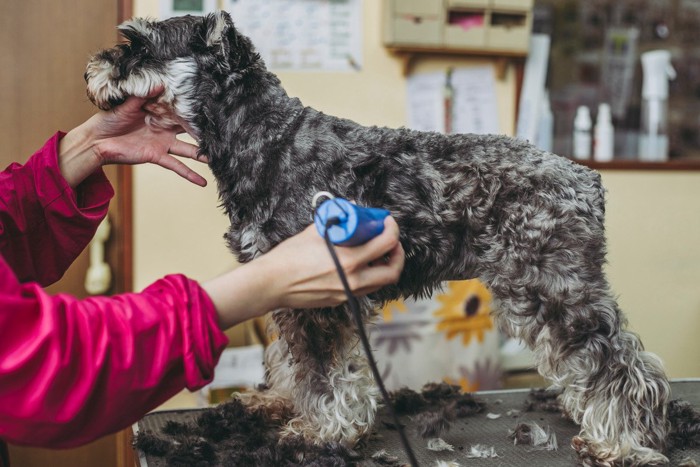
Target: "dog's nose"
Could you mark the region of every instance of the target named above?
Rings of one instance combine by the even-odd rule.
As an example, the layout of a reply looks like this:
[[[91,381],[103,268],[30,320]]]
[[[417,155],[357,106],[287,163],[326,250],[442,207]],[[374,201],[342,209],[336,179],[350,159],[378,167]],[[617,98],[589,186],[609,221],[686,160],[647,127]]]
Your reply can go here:
[[[120,105],[125,102],[126,98],[124,95],[123,97],[117,98],[112,98],[108,99],[107,103],[108,105],[106,109],[101,109],[104,110],[109,110],[115,107]]]

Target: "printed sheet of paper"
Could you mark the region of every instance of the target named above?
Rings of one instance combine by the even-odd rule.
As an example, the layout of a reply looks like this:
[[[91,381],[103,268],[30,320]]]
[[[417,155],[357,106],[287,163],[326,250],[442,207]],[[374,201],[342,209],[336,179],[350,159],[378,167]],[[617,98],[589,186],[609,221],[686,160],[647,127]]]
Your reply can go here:
[[[500,128],[498,114],[498,107],[495,88],[495,74],[492,66],[487,67],[459,68],[453,71],[451,77],[451,86],[453,90],[452,131],[456,133],[499,134]]]
[[[446,132],[446,118],[451,118],[451,133],[499,134],[500,129],[495,88],[495,75],[492,67],[477,67],[473,68],[458,68],[451,73],[450,82],[452,101],[452,114],[447,115],[446,104],[447,88],[447,72],[439,72],[416,74],[409,77],[407,82],[408,106],[408,126],[415,130]]]
[[[214,11],[218,8],[217,0],[160,0],[159,3],[160,15],[160,19],[166,19],[174,16],[193,15],[202,15],[210,13]]]
[[[424,73],[411,75],[407,81],[407,98],[408,127],[415,130],[445,132],[445,96],[446,76],[444,72],[436,72],[434,73]]]
[[[355,71],[361,69],[362,59],[362,0],[226,0],[225,7],[230,13],[237,28],[251,39],[268,67],[273,70],[316,71]]]

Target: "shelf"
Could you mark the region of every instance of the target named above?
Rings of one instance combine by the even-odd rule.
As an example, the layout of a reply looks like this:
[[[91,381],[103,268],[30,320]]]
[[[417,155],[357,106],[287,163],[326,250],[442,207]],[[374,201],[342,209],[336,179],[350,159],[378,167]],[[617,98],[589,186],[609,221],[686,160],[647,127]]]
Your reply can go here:
[[[610,162],[602,162],[578,160],[573,161],[596,170],[611,170],[644,171],[700,171],[700,159],[681,159],[679,160],[671,160],[667,162],[648,162],[628,160],[614,160]]]
[[[421,55],[430,55],[431,57],[442,56],[448,56],[477,57],[491,59],[495,61],[497,78],[501,80],[505,78],[508,64],[511,63],[523,65],[527,56],[527,52],[515,52],[511,50],[483,49],[475,49],[432,47],[404,46],[386,46],[389,52],[403,60],[403,76],[407,76],[410,74],[415,58]]]

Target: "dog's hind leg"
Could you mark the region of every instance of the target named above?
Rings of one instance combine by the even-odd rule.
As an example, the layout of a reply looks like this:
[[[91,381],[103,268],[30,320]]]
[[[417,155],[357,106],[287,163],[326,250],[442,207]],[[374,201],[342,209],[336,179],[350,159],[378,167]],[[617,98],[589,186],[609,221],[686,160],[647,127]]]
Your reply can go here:
[[[295,417],[288,421],[282,432],[283,436],[302,436],[310,442],[339,442],[351,447],[373,427],[379,393],[358,340],[352,319],[344,308],[310,310],[287,310],[275,312],[273,318],[279,330],[279,349],[287,348],[288,352],[274,367],[268,365],[268,384],[273,392],[291,401]],[[367,317],[372,308],[367,300],[360,300]]]
[[[560,399],[568,415],[581,426],[580,434],[571,442],[586,465],[645,465],[665,462],[666,458],[661,454],[668,429],[666,411],[670,388],[659,359],[644,350],[637,336],[625,330],[626,322],[610,292],[603,270],[605,252],[602,209],[596,212],[595,202],[586,207],[560,209],[561,203],[544,206],[544,195],[537,206],[523,204],[508,206],[508,215],[499,225],[498,231],[483,240],[478,276],[490,287],[495,299],[495,317],[501,328],[509,334],[523,339],[535,352],[540,373],[564,391]]]

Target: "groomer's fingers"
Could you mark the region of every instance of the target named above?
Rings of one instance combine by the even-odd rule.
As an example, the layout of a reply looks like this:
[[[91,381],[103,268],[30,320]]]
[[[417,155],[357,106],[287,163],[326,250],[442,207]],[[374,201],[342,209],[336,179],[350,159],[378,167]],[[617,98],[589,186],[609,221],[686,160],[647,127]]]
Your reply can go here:
[[[153,99],[162,93],[163,89],[162,87],[158,88],[155,88],[150,92],[148,96],[143,97],[139,96],[128,96],[124,102],[113,109],[113,112],[118,113],[138,113],[146,111],[143,107],[148,103],[148,101]]]
[[[384,258],[384,260],[379,261],[372,265],[357,271],[356,276],[352,278],[355,286],[354,294],[361,296],[374,292],[385,286],[397,283],[404,265],[405,257],[402,246],[399,242]]]
[[[176,139],[171,145],[168,152],[174,155],[188,158],[199,161],[199,162],[208,163],[208,159],[204,156],[198,156],[197,152],[199,148],[195,145],[178,139]]]
[[[399,242],[399,229],[397,224],[393,217],[389,216],[384,220],[384,230],[379,236],[375,237],[365,244],[357,247],[353,247],[355,250],[353,257],[360,265],[363,265],[382,258],[386,254],[393,250]]]
[[[207,185],[206,180],[200,175],[191,169],[181,161],[170,155],[166,155],[154,160],[153,163],[172,171],[189,181],[195,184],[203,187]]]
[[[160,84],[152,88],[149,92],[147,96],[148,99],[152,99],[159,96],[159,95],[163,93],[164,89],[164,85]]]

